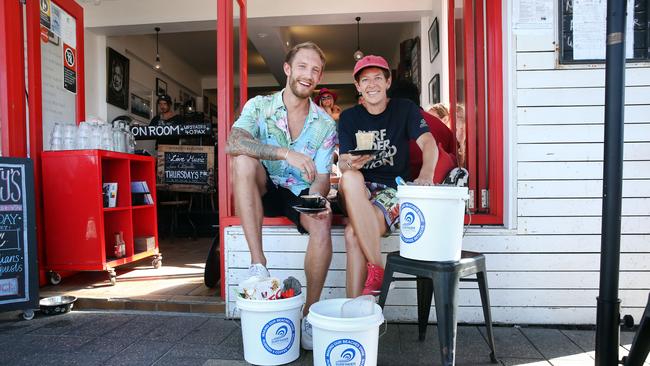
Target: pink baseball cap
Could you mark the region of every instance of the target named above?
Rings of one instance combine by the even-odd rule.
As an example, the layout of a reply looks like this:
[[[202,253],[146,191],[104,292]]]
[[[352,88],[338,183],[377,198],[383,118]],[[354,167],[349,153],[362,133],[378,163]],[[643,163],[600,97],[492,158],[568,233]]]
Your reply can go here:
[[[390,72],[390,68],[387,62],[383,57],[374,55],[368,55],[356,62],[353,73],[354,78],[363,69],[369,67],[377,67],[386,70]]]

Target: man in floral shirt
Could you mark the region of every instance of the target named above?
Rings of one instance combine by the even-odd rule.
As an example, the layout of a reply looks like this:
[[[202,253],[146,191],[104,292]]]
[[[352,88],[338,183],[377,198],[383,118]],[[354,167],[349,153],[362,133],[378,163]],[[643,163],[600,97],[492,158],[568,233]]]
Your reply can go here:
[[[314,214],[299,213],[292,207],[301,205],[300,195],[315,194],[326,196],[330,188],[329,179],[334,148],[337,143],[336,125],[329,115],[309,99],[322,77],[325,61],[322,50],[311,41],[293,46],[286,56],[283,68],[287,78],[286,87],[281,91],[268,96],[258,96],[247,102],[228,139],[227,153],[233,157],[233,184],[236,211],[240,218],[251,256],[250,276],[268,277],[267,262],[262,246],[262,217],[267,216],[285,216],[295,223],[300,233],[310,233],[304,264],[307,280],[307,293],[304,315],[308,312],[310,305],[319,300],[332,256],[331,235],[331,211],[328,203],[325,211]],[[304,348],[311,349],[311,327],[303,322],[303,332],[302,343]]]

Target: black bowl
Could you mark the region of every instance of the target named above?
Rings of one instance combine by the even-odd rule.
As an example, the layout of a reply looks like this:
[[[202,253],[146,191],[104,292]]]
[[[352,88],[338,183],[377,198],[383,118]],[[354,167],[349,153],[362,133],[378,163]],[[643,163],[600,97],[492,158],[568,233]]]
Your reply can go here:
[[[41,312],[48,315],[53,315],[67,313],[72,309],[73,305],[77,298],[73,296],[55,296],[41,299],[39,303]]]

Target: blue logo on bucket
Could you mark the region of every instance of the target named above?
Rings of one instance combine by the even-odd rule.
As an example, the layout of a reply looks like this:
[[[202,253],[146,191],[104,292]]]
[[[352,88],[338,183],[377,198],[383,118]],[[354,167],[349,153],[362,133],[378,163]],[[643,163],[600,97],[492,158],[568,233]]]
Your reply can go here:
[[[261,342],[265,349],[270,353],[274,355],[282,355],[290,350],[295,340],[295,327],[292,321],[287,318],[276,318],[265,324],[261,332]]]
[[[282,326],[278,328],[275,333],[277,337],[282,337],[286,335],[288,331],[288,327],[286,326]]]
[[[400,203],[401,220],[400,229],[400,235],[402,242],[409,244],[417,241],[423,235],[426,225],[424,215],[420,209],[412,203],[408,202]]]
[[[326,366],[361,366],[365,365],[366,355],[364,347],[357,341],[350,339],[339,339],[329,344],[330,345],[326,348],[325,357]]]

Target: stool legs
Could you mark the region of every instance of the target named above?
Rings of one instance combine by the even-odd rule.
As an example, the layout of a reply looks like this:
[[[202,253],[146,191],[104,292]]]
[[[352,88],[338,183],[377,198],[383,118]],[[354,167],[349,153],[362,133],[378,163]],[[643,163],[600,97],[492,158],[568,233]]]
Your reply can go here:
[[[447,272],[433,273],[433,291],[435,299],[435,307],[437,319],[437,325],[441,355],[442,366],[453,366],[455,363],[455,351],[457,327],[456,318],[458,296],[459,278],[457,273]]]
[[[498,363],[496,356],[495,348],[495,344],[493,335],[492,322],[488,289],[486,274],[484,271],[481,271],[476,273],[479,288],[486,329],[488,344],[491,350],[490,357],[492,363]]]
[[[378,302],[378,305],[383,309],[386,301],[391,282],[393,281],[393,270],[392,266],[389,261],[385,267],[384,272],[384,276],[381,290]]]
[[[430,312],[433,293],[433,281],[429,278],[417,277],[417,298],[418,318],[419,340],[424,342],[426,335],[426,329]]]

